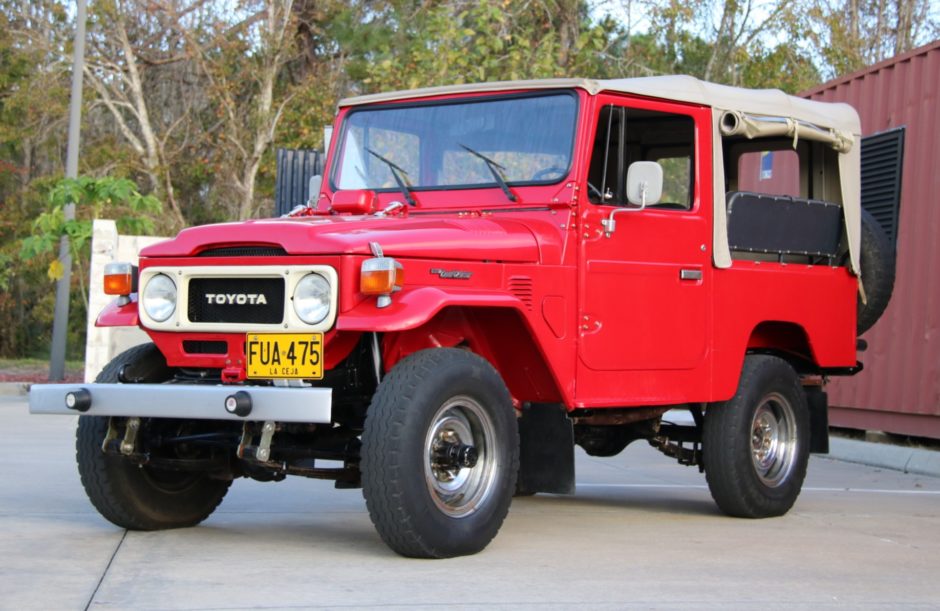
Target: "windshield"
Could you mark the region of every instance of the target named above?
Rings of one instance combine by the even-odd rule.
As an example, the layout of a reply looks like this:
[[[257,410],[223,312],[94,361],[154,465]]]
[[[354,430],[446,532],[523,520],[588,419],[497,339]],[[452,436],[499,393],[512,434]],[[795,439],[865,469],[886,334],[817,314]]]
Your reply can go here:
[[[354,110],[346,117],[342,139],[333,173],[333,184],[338,189],[400,189],[399,179],[410,189],[497,187],[507,184],[544,184],[557,182],[567,175],[572,153],[578,97],[571,93],[548,94],[477,99],[456,102],[452,100],[412,106],[372,107]]]

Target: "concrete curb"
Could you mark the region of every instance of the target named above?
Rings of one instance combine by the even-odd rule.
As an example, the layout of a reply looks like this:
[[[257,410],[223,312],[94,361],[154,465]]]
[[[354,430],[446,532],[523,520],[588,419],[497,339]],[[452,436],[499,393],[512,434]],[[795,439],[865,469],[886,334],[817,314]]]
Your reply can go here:
[[[0,396],[9,396],[26,395],[31,384],[26,382],[4,382],[0,384]]]
[[[916,448],[848,439],[832,436],[830,440],[830,450],[829,457],[841,461],[862,464],[868,466],[894,470],[907,473],[940,477],[940,451],[921,448]]]

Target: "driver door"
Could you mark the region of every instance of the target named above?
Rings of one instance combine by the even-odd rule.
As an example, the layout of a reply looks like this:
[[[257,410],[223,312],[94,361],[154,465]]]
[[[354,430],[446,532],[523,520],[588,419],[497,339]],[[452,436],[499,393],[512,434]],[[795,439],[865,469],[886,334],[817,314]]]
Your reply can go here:
[[[579,347],[579,397],[601,401],[627,393],[635,401],[670,403],[707,383],[706,359],[711,320],[711,228],[709,206],[703,205],[703,194],[711,194],[711,175],[700,152],[710,150],[709,109],[600,95],[596,113],[596,131],[589,169],[589,202],[583,204],[580,279],[580,313],[581,331]],[[628,166],[634,161],[656,161],[663,167],[663,193],[659,201],[641,210],[626,203],[625,183]],[[627,207],[633,209],[617,213],[615,230],[607,234],[600,221]]]

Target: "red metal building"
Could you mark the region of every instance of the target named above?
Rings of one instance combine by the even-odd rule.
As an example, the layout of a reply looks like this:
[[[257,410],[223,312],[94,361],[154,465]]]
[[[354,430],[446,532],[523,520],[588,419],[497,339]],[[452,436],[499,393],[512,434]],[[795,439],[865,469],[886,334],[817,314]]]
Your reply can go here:
[[[849,102],[859,111],[865,136],[904,126],[903,179],[897,229],[897,276],[893,298],[883,318],[864,336],[870,347],[861,357],[866,369],[853,378],[835,379],[830,387],[831,425],[940,439],[940,40],[918,49],[822,85],[803,94],[806,98],[830,102]]]

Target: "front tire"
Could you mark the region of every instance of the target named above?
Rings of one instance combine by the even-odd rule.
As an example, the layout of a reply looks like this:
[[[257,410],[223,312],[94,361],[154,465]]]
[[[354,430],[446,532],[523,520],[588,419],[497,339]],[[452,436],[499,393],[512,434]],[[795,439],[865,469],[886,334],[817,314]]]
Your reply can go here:
[[[231,484],[230,480],[213,479],[202,473],[164,470],[133,463],[123,457],[102,452],[102,443],[108,431],[109,417],[79,416],[76,440],[76,456],[82,484],[91,502],[102,516],[119,527],[134,530],[154,530],[193,526],[207,518],[221,502]],[[144,344],[132,348],[115,357],[96,378],[96,383],[118,383],[129,378],[130,371],[134,382],[165,382],[168,371],[162,356],[153,344]]]
[[[519,460],[518,428],[509,393],[496,370],[483,358],[461,349],[434,349],[418,352],[401,361],[382,381],[369,407],[362,437],[362,485],[370,517],[382,539],[394,551],[408,557],[441,558],[472,554],[481,550],[494,538],[507,514],[516,483]]]
[[[707,482],[713,498],[722,511],[734,517],[761,518],[783,515],[791,508],[799,495],[806,471],[809,454],[809,411],[805,395],[795,371],[786,361],[770,355],[748,355],[745,360],[737,392],[731,400],[709,407],[705,415],[703,435],[703,455]]]

